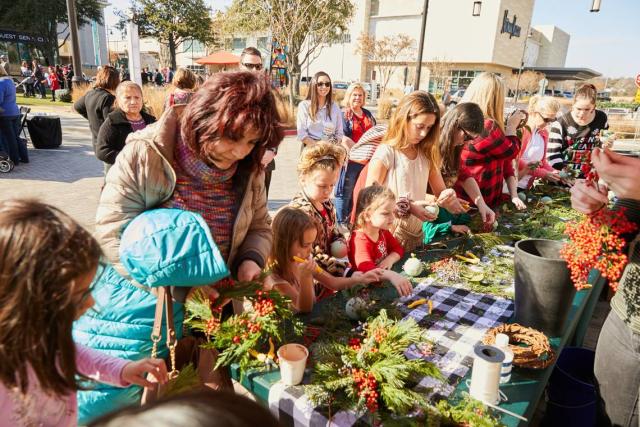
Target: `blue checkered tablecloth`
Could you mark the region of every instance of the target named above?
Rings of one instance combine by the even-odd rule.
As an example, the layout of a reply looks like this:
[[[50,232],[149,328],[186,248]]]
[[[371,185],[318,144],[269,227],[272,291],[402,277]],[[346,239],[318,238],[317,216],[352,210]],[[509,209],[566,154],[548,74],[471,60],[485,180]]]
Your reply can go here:
[[[426,330],[428,336],[434,344],[432,351],[425,355],[417,348],[411,346],[406,353],[408,359],[421,357],[436,364],[442,373],[445,380],[437,380],[426,378],[419,382],[417,389],[430,388],[432,397],[448,397],[473,366],[473,347],[478,344],[488,329],[506,322],[512,317],[514,306],[511,300],[490,295],[480,294],[459,288],[442,286],[435,283],[433,279],[428,279],[415,287],[412,295],[399,300],[399,309],[406,314],[405,318],[411,317]],[[361,418],[360,414],[348,411],[333,413],[330,418],[326,409],[314,407],[305,395],[303,386],[287,387],[278,382],[269,391],[269,408],[280,420],[284,426],[306,427],[329,426],[347,427],[356,424]],[[407,307],[410,301],[426,298],[433,302],[433,312],[429,316],[427,303],[411,309]]]

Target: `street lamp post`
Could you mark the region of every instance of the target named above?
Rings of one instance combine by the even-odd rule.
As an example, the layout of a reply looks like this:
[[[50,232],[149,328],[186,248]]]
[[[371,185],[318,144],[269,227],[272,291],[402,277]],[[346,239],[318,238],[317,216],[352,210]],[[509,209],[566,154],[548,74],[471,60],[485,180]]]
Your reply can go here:
[[[424,44],[427,17],[429,2],[429,0],[424,0],[424,7],[422,17],[421,30],[419,44],[418,58],[417,60],[416,79],[414,87],[415,90],[419,90],[421,74],[422,63]]]

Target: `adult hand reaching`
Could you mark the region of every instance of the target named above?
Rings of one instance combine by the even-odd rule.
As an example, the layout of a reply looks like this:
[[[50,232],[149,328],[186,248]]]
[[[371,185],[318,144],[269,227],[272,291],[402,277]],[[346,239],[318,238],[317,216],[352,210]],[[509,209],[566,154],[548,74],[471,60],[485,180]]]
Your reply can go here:
[[[621,155],[609,150],[594,149],[592,153],[592,162],[599,175],[609,186],[616,196],[622,199],[629,199],[640,200],[640,185],[638,185],[638,172],[640,169],[640,159]]]
[[[239,281],[249,281],[254,280],[260,276],[262,269],[258,265],[258,264],[251,260],[245,260],[239,265],[237,273],[237,277]]]
[[[608,202],[608,192],[606,186],[597,186],[592,183],[585,180],[578,179],[571,188],[571,202],[573,208],[585,214],[592,214],[606,206]]]

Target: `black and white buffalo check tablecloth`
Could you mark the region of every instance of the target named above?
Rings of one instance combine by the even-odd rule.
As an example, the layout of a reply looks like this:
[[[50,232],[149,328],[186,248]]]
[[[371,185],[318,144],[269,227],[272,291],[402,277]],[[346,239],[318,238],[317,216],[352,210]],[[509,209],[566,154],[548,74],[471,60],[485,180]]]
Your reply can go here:
[[[406,353],[408,358],[422,357],[438,366],[444,377],[444,381],[425,378],[418,384],[417,388],[432,388],[434,396],[448,397],[471,369],[473,362],[473,349],[481,340],[488,329],[506,322],[511,318],[514,308],[512,300],[489,295],[474,293],[468,290],[437,285],[432,278],[415,286],[413,294],[400,300],[401,304],[400,309],[406,313],[405,318],[411,317],[427,331],[429,337],[436,346],[425,356],[418,348],[410,347]],[[278,383],[271,387],[269,394],[269,405],[272,412],[278,417],[283,425],[299,427],[334,426],[344,427],[356,424],[360,418],[356,413],[345,411],[332,414],[330,422],[326,411],[314,407],[304,394],[304,388],[300,386],[289,387]],[[433,302],[433,313],[429,316],[427,303],[411,309],[406,307],[409,302],[426,297]]]

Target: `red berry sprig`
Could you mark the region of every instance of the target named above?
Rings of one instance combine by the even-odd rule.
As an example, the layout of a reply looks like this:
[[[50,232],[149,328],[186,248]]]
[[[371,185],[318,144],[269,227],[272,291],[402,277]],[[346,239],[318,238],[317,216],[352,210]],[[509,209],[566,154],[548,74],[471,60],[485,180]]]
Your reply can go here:
[[[356,388],[356,392],[359,397],[364,398],[367,408],[371,413],[375,413],[378,409],[379,405],[378,402],[379,394],[377,390],[378,384],[374,375],[370,372],[368,373],[361,369],[352,369],[352,375]]]
[[[358,338],[350,338],[348,343],[349,347],[355,351],[359,351],[361,348],[361,340]]]
[[[622,235],[636,230],[636,225],[627,220],[624,214],[624,207],[614,211],[603,209],[587,217],[581,221],[567,224],[565,232],[571,240],[560,250],[561,257],[567,261],[574,286],[579,290],[591,286],[587,283],[588,275],[593,268],[599,270],[603,278],[607,279],[612,289],[617,290],[618,282],[628,261],[627,257],[623,252],[626,243]]]
[[[272,299],[266,296],[268,294],[265,292],[260,290],[256,292],[257,298],[255,302],[253,303],[253,307],[258,316],[262,317],[267,316],[275,311],[275,305]]]

